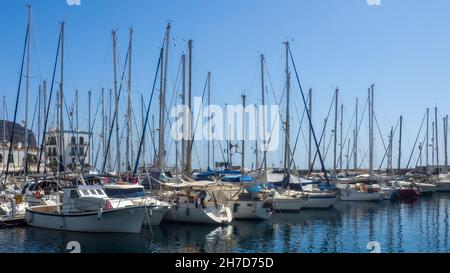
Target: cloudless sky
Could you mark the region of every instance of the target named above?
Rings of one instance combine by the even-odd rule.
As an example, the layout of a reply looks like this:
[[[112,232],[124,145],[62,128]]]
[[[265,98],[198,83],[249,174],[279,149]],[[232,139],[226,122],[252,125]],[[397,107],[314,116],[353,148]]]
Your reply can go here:
[[[68,6],[65,0],[0,0],[0,96],[7,96],[9,120],[12,119],[27,18],[27,3],[33,4],[31,68],[30,120],[36,100],[38,84],[44,79],[50,81],[56,50],[60,20],[66,21],[65,87],[68,103],[73,102],[73,90],[79,89],[82,121],[87,130],[87,92],[92,89],[95,109],[102,86],[108,89],[113,87],[111,29],[118,29],[119,55],[123,64],[128,41],[128,29],[131,25],[135,29],[133,55],[133,99],[137,117],[140,121],[139,99],[141,94],[148,100],[166,24],[169,20],[172,25],[172,43],[170,55],[168,100],[171,100],[181,55],[187,48],[187,40],[194,39],[194,94],[201,95],[207,72],[212,71],[212,102],[220,105],[240,103],[241,93],[247,93],[247,103],[258,103],[260,99],[259,55],[264,52],[276,95],[280,98],[284,84],[284,41],[289,40],[304,89],[313,88],[313,120],[318,132],[326,115],[336,86],[341,90],[340,103],[344,104],[344,135],[354,111],[355,98],[360,97],[360,116],[366,99],[368,86],[375,83],[375,111],[385,143],[390,127],[396,124],[400,115],[404,115],[404,139],[402,164],[406,165],[426,108],[438,106],[438,121],[440,133],[440,150],[443,152],[442,119],[448,112],[450,81],[450,2],[446,0],[381,0],[381,6],[369,6],[365,0],[171,0],[81,0],[81,6]],[[301,133],[295,162],[302,167],[306,167],[306,150],[305,141]],[[361,161],[367,149],[367,114],[361,128],[359,156]],[[301,116],[303,109],[299,95],[299,90],[293,73],[293,107],[297,107]],[[383,146],[377,129],[375,129],[376,161],[378,165],[384,154]],[[296,112],[292,110],[293,127],[291,138],[295,138],[299,124]],[[23,120],[24,112],[23,85],[18,120]],[[282,152],[271,155],[270,162],[279,165]],[[267,78],[269,102],[275,103]],[[394,157],[397,157],[398,137],[394,141]],[[327,157],[327,164],[331,164],[332,148]],[[203,151],[204,144],[199,144],[199,153]],[[157,113],[157,99],[152,112]],[[414,167],[417,158],[416,154],[412,159]],[[329,126],[327,139],[332,135]],[[246,161],[250,166],[253,156]]]

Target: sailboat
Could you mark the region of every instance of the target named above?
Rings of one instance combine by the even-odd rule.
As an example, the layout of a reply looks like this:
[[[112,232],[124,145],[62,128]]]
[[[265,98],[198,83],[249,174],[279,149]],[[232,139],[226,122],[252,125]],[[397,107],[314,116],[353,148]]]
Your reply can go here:
[[[182,222],[204,224],[228,224],[233,220],[233,216],[229,207],[224,204],[219,202],[219,196],[222,190],[220,186],[216,183],[208,181],[187,181],[180,179],[180,182],[172,183],[165,183],[160,185],[166,190],[160,195],[163,200],[172,204],[171,208],[165,215],[163,219],[167,221]]]
[[[373,103],[374,85],[370,85],[372,86],[368,89],[369,121],[369,171],[366,181],[360,181],[359,183],[353,184],[348,183],[344,184],[337,184],[337,187],[340,188],[340,201],[367,201],[371,202],[376,201],[380,201],[384,199],[386,194],[381,190],[381,186],[375,182],[379,179],[374,175],[373,168],[373,124],[374,118]]]
[[[291,179],[290,183],[299,185],[306,198],[303,201],[301,209],[327,209],[331,208],[336,205],[337,196],[337,192],[330,190],[321,190],[318,186],[318,184],[311,180],[306,179],[295,175],[291,175]]]

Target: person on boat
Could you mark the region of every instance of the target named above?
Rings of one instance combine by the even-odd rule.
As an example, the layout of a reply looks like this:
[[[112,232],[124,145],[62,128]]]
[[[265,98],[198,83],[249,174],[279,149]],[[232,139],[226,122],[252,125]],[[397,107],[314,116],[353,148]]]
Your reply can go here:
[[[203,208],[205,209],[206,208],[205,204],[205,200],[207,196],[206,191],[203,190],[199,193],[200,203],[202,207]]]

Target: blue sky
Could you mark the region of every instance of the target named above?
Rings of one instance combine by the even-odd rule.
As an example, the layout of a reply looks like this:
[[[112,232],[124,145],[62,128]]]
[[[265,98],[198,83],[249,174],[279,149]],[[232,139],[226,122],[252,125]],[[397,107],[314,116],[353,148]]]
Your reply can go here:
[[[169,71],[173,89],[181,53],[186,50],[188,39],[194,39],[194,94],[201,94],[207,71],[212,71],[213,103],[240,103],[240,94],[245,91],[249,104],[260,100],[259,55],[264,52],[277,97],[281,94],[284,82],[284,42],[289,39],[304,88],[313,88],[313,115],[316,126],[323,122],[336,86],[341,90],[341,100],[345,107],[344,132],[353,112],[355,98],[360,97],[361,104],[365,101],[369,85],[375,83],[375,112],[385,139],[390,129],[402,114],[405,120],[403,165],[407,160],[426,107],[439,106],[438,123],[442,132],[442,118],[448,111],[447,101],[450,78],[448,65],[450,60],[450,16],[450,2],[445,0],[412,0],[408,1],[382,0],[382,6],[369,6],[365,0],[283,0],[279,1],[261,0],[168,0],[162,1],[126,0],[81,0],[81,6],[68,6],[65,0],[0,0],[0,35],[2,39],[0,54],[0,94],[8,100],[8,114],[12,117],[27,16],[26,4],[33,3],[33,25],[31,63],[31,91],[34,103],[40,79],[50,80],[60,21],[66,21],[66,93],[68,102],[73,98],[73,90],[78,89],[81,96],[81,105],[87,105],[87,90],[93,90],[95,104],[101,87],[112,88],[111,29],[118,29],[120,57],[124,57],[128,41],[128,27],[134,26],[133,97],[136,105],[141,94],[148,99],[166,23],[171,20],[173,40]],[[301,140],[295,163],[301,166],[306,165],[304,140]],[[360,159],[367,149],[366,132],[367,126],[363,123],[361,136]],[[379,135],[376,131],[376,163],[384,156]],[[293,81],[294,105],[302,112],[297,85]],[[271,155],[271,161],[276,163],[281,160],[281,153]],[[86,107],[82,107],[85,112],[82,121],[87,122]],[[24,110],[22,103],[19,112],[23,117]]]

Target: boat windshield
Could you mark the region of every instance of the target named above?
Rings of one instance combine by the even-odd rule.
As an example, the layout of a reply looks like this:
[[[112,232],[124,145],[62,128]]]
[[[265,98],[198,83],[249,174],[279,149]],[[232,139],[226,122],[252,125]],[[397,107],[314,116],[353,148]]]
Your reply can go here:
[[[139,188],[121,189],[105,188],[105,191],[109,198],[128,198],[145,197],[146,194],[145,193],[143,188]]]

